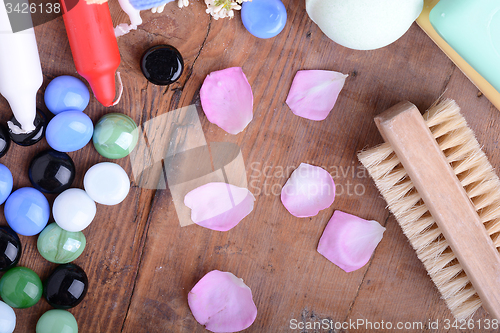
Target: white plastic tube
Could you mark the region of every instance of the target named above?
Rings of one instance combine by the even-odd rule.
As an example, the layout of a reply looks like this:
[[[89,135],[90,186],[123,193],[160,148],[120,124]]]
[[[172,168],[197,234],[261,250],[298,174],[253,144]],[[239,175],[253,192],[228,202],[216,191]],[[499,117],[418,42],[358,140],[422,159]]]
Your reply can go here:
[[[9,128],[16,133],[28,133],[35,130],[34,122],[36,114],[36,98],[37,92],[43,82],[43,78],[35,36],[33,28],[13,33],[4,2],[4,0],[0,0],[0,94],[6,98],[16,119],[22,127],[20,128],[9,122]]]

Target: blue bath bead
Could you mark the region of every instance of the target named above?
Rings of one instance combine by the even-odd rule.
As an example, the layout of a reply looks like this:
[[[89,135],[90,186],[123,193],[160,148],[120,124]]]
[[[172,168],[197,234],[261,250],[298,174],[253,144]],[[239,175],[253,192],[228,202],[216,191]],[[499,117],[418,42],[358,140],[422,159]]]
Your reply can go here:
[[[49,123],[46,132],[46,138],[49,145],[55,150],[62,152],[70,152],[78,150],[82,148],[91,140],[93,133],[93,124],[90,118],[85,113],[78,111],[68,111],[57,114]]]
[[[47,108],[54,114],[69,110],[82,111],[87,107],[90,97],[89,91],[85,84],[80,80],[72,76],[59,76],[52,80],[48,85],[45,91],[44,98]]]
[[[50,207],[48,202],[44,195],[39,191],[30,187],[24,187],[13,192],[9,197],[5,203],[4,212],[7,222],[12,229],[19,234],[26,236],[31,236],[39,233],[46,227],[50,214]]]
[[[8,168],[4,165],[0,163],[0,204],[3,204],[10,194],[12,190],[13,186],[13,178],[12,174]]]
[[[254,36],[265,39],[274,37],[280,33],[284,28],[286,24],[287,18],[286,8],[280,0],[253,0],[242,3],[241,15],[242,21],[246,29]]]

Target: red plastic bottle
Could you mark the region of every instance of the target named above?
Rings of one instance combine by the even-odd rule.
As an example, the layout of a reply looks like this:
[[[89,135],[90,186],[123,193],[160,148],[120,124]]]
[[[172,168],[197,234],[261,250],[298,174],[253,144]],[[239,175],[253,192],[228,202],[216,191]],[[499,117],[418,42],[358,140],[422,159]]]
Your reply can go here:
[[[115,97],[115,73],[120,63],[120,56],[117,41],[115,36],[109,8],[107,3],[99,4],[87,4],[85,0],[79,0],[77,4],[67,12],[66,0],[60,0],[63,10],[63,17],[75,65],[78,73],[88,81],[97,100],[102,104],[107,107],[112,105]]]

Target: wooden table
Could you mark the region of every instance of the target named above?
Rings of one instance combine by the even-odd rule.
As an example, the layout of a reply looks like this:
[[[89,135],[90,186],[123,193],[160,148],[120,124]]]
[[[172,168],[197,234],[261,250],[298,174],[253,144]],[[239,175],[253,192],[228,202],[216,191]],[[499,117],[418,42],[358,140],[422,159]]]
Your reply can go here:
[[[383,142],[372,120],[374,116],[402,100],[410,100],[424,111],[442,94],[456,100],[494,167],[499,167],[498,138],[500,114],[492,105],[415,24],[395,43],[375,51],[356,51],[344,48],[329,40],[307,16],[303,0],[283,0],[289,16],[286,27],[277,37],[265,40],[255,38],[244,29],[238,12],[234,20],[214,20],[206,13],[203,1],[193,1],[188,8],[178,9],[175,2],[168,4],[162,14],[142,13],[144,23],[135,31],[118,39],[122,60],[120,68],[125,88],[122,100],[116,107],[104,108],[93,97],[85,112],[95,121],[108,112],[124,112],[140,124],[178,108],[195,104],[207,142],[229,142],[239,145],[245,163],[250,190],[256,195],[255,209],[237,227],[227,232],[216,232],[194,225],[180,227],[170,189],[157,190],[141,188],[134,178],[129,157],[116,161],[130,174],[132,187],[127,199],[118,206],[99,206],[94,222],[83,231],[87,238],[87,246],[82,256],[75,261],[88,273],[90,290],[84,301],[69,312],[74,313],[82,333],[117,332],[205,332],[204,328],[195,321],[188,307],[187,294],[197,281],[211,270],[229,271],[242,278],[252,290],[258,313],[256,321],[246,332],[335,332],[331,329],[294,330],[294,323],[314,323],[326,319],[341,323],[363,320],[373,323],[423,323],[423,327],[399,330],[406,332],[455,332],[454,328],[444,329],[445,320],[453,321],[452,316],[374,185],[356,158],[357,151]],[[242,133],[231,136],[207,120],[200,106],[199,90],[207,73],[233,66],[241,66],[251,84],[254,95],[254,119]],[[358,271],[346,273],[316,252],[318,241],[334,210],[340,210],[380,222],[387,229],[370,262]],[[285,102],[294,74],[301,69],[335,70],[349,75],[335,107],[325,121],[313,122],[293,115]],[[311,218],[296,218],[286,211],[278,194],[289,173],[302,162],[323,166],[334,175],[338,193],[333,205]],[[78,76],[75,70],[62,17],[35,28],[45,80],[38,96],[38,106],[48,113],[43,102],[43,92],[50,81],[61,74]],[[184,56],[185,70],[180,80],[168,87],[153,86],[143,77],[139,68],[139,59],[147,47],[164,43],[174,45]],[[14,189],[30,185],[27,174],[29,162],[36,153],[48,147],[44,140],[30,148],[13,145],[2,161],[14,172]],[[21,237],[24,252],[19,264],[31,268],[44,280],[56,265],[43,259],[36,250],[36,237]],[[84,149],[70,154],[78,169],[73,187],[83,188],[83,175],[91,165],[106,160],[89,144]],[[37,319],[51,307],[42,300],[31,309],[15,310],[17,317],[16,332],[34,332]],[[129,20],[114,0],[110,0],[110,7],[115,25]],[[11,116],[6,100],[0,99],[2,122]],[[356,329],[349,327],[343,332],[372,331],[367,324]],[[481,308],[473,319],[492,319]],[[439,330],[429,326],[439,320]],[[51,204],[55,197],[48,196]]]

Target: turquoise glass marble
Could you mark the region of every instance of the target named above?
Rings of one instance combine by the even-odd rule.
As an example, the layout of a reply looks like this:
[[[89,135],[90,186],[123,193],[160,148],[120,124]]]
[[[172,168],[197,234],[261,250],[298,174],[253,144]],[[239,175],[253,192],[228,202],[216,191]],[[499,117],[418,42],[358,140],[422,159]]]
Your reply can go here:
[[[430,12],[429,19],[433,27],[444,40],[470,65],[498,91],[500,91],[500,2],[496,0],[441,0]]]
[[[138,139],[138,129],[136,124],[132,118],[120,113],[108,113],[99,120],[95,127],[93,138],[93,144],[98,153],[104,157],[111,159],[118,159],[127,156],[136,146]]]
[[[86,238],[82,232],[72,232],[64,230],[55,223],[51,223],[41,232],[38,238],[37,245],[38,250],[42,257],[51,262],[58,264],[64,264],[76,260],[82,253],[86,245]]]
[[[14,308],[27,308],[36,304],[41,298],[43,290],[42,282],[36,273],[30,269],[25,267],[14,267],[5,273],[0,280],[0,296],[5,303]]]
[[[39,319],[36,326],[36,333],[78,333],[78,328],[77,321],[71,313],[65,310],[55,309],[54,310],[50,310],[44,313]]]

